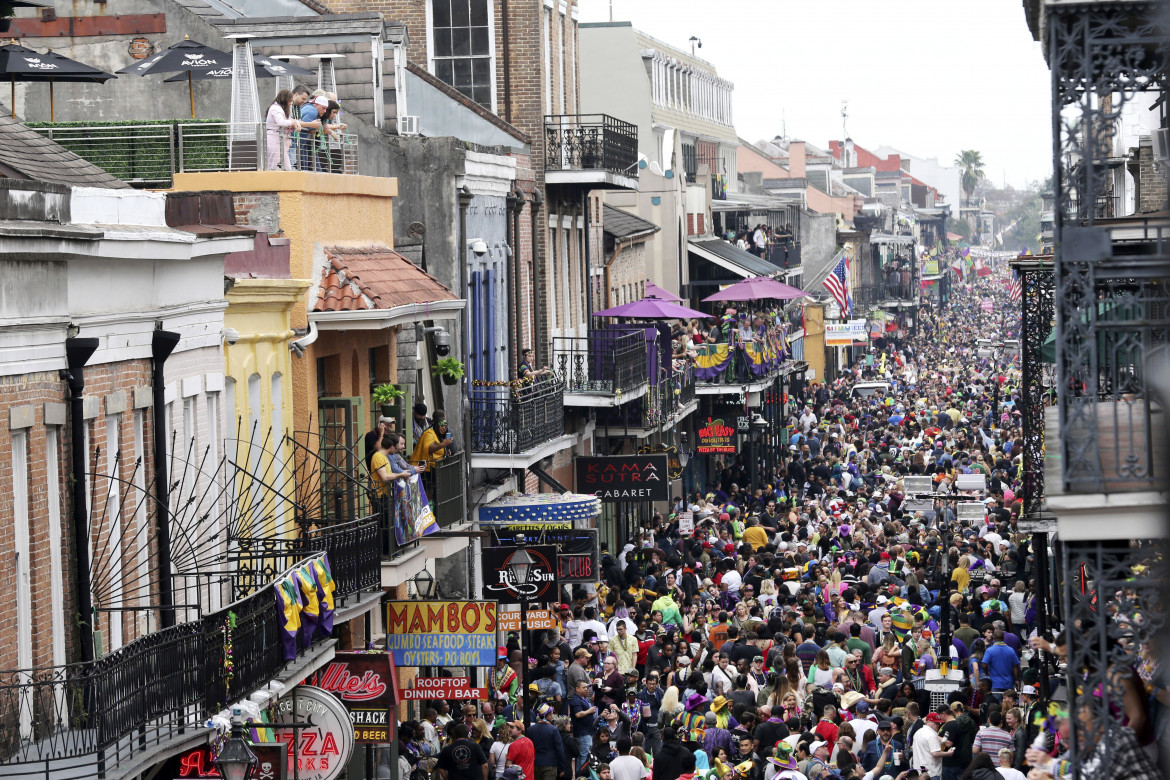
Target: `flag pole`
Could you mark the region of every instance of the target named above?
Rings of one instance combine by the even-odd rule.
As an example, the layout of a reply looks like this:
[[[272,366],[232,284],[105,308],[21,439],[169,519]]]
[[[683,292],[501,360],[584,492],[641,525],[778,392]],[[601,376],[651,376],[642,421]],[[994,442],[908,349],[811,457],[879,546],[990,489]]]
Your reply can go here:
[[[10,73],[10,96],[11,118],[15,119],[15,76]]]
[[[55,122],[55,113],[54,90],[54,82],[51,77],[49,80],[49,91],[51,114],[51,122]]]

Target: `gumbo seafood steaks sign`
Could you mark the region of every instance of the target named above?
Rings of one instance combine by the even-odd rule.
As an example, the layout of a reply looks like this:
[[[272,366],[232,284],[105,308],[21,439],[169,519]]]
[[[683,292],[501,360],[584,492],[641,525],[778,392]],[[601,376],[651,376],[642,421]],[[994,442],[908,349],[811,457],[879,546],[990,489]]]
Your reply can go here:
[[[583,456],[575,459],[577,492],[598,496],[602,502],[611,503],[630,501],[665,501],[670,499],[669,463],[667,454],[648,454],[632,456]]]

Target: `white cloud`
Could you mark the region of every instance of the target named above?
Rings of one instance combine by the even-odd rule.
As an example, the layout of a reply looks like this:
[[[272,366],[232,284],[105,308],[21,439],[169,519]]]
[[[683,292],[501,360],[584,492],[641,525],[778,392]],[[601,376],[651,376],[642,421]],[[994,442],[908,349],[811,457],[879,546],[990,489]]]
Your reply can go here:
[[[841,101],[849,101],[848,131],[857,143],[868,148],[890,145],[916,155],[950,161],[961,148],[982,151],[989,179],[1018,186],[1051,175],[1050,82],[1040,46],[1030,38],[1020,0],[665,0],[612,0],[613,17],[685,51],[693,34],[703,40],[697,53],[735,84],[735,120],[738,133],[751,142],[781,133],[785,120],[788,134],[823,147],[842,136]],[[611,0],[580,0],[582,22],[607,22]]]

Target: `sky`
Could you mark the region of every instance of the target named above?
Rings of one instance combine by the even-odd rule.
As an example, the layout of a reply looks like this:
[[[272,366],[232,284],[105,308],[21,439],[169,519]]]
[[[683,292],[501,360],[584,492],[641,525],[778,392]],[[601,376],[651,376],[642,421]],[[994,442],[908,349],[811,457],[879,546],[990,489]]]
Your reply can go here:
[[[695,54],[713,64],[720,76],[734,82],[734,117],[738,135],[752,143],[782,134],[826,148],[829,140],[842,138],[842,105],[848,103],[848,132],[855,142],[871,150],[884,145],[949,164],[962,148],[981,151],[987,177],[998,187],[1005,182],[1018,188],[1051,175],[1050,81],[1040,45],[1031,39],[1019,0],[664,0],[579,0],[581,22],[609,22],[611,3],[614,21],[629,21],[642,32],[687,51],[691,35],[703,41]]]

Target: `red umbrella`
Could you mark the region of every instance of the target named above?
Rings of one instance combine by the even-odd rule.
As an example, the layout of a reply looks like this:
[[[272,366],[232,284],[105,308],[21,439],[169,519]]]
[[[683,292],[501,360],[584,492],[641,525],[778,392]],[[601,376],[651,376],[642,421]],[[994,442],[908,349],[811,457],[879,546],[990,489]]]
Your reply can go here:
[[[725,289],[703,299],[705,302],[726,301],[745,301],[769,299],[784,300],[802,297],[805,293],[798,289],[773,279],[765,277],[751,277],[743,280],[732,285]]]

